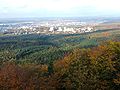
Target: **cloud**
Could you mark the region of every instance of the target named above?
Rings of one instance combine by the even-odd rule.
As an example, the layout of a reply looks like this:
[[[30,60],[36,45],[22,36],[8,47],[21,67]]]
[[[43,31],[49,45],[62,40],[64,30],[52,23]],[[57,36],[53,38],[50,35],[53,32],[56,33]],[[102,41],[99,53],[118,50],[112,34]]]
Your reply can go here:
[[[120,4],[119,6],[120,0],[1,0],[0,3],[0,11],[1,11],[0,13],[11,13],[9,14],[13,13],[11,14],[18,13],[41,13],[43,15],[44,15],[43,13],[49,13],[53,12],[57,14],[57,13],[61,14],[59,13],[68,14],[82,14],[80,13],[85,14],[83,13],[92,14],[99,13],[108,14],[112,14],[117,13],[115,14],[120,14]]]
[[[17,9],[19,8],[20,10],[20,8],[23,9],[42,9],[40,8],[44,9],[56,11],[62,10],[65,11],[63,10],[68,10],[72,8],[81,8],[86,7],[90,8],[88,7],[93,7],[100,10],[107,9],[112,10],[116,10],[120,9],[120,4],[119,6],[120,1],[118,0],[1,0],[0,5],[0,7],[5,7]]]

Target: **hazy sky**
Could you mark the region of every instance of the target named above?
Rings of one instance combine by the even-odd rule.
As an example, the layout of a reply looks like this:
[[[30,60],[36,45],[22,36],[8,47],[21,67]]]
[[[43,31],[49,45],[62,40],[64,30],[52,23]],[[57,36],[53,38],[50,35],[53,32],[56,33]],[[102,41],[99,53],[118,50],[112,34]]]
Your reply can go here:
[[[20,17],[18,18],[27,17],[70,17],[91,16],[120,16],[120,0],[0,0],[0,18],[15,18]]]

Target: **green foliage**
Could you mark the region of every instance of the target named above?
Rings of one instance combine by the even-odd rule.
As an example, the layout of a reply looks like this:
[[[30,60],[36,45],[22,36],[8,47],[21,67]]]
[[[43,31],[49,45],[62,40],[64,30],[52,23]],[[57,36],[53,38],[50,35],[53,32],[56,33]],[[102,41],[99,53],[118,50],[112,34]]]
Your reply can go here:
[[[31,35],[9,36],[0,36],[0,89],[7,90],[39,90],[42,86],[44,90],[45,89],[51,89],[60,90],[58,89],[75,90],[119,90],[120,86],[120,41],[119,43],[120,38],[119,35],[112,35],[112,33],[110,37],[110,32],[108,33],[100,31],[101,32],[87,33],[83,34],[61,35]],[[108,40],[114,40],[112,41],[105,42]]]
[[[106,42],[106,45],[101,45],[97,47],[90,49],[85,50],[77,49],[75,50],[70,54],[63,59],[64,60],[56,61],[54,64],[55,72],[60,74],[61,75],[60,82],[62,82],[62,87],[66,88],[66,89],[70,88],[74,88],[76,90],[119,90],[120,86],[120,74],[119,70],[120,60],[120,42],[113,42],[109,41],[111,42]],[[68,84],[69,81],[69,86]]]
[[[45,89],[49,89],[53,88],[56,90],[60,89],[73,90],[71,89],[78,90],[119,90],[120,86],[120,42],[114,42],[110,41],[98,46],[90,49],[81,49],[77,48],[68,53],[65,54],[64,57],[58,60],[50,60],[47,64],[36,61],[37,62],[30,61],[26,59],[27,60],[21,60],[15,61],[15,53],[13,52],[4,51],[4,53],[0,53],[1,57],[1,60],[7,60],[3,63],[1,63],[0,72],[0,89],[12,90],[13,89],[17,90],[22,89],[26,90],[31,89],[35,90],[41,88]],[[57,53],[56,49],[52,47],[53,48],[49,47],[51,48],[45,50],[49,50],[51,54],[53,50],[55,57],[55,52]],[[44,55],[40,56],[41,57]]]

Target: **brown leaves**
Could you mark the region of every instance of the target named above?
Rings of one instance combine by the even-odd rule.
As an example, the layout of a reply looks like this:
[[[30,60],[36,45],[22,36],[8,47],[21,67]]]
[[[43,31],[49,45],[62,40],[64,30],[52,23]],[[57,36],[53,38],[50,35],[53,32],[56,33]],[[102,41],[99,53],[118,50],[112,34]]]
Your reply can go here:
[[[25,77],[26,75],[25,74],[26,72],[14,64],[14,63],[9,62],[5,64],[4,64],[1,69],[0,72],[0,86],[6,89],[12,88],[10,89],[16,89],[16,90],[20,88],[22,87],[20,86],[24,87],[25,86],[24,83]]]
[[[34,64],[27,63],[23,65],[17,64],[11,61],[5,63],[1,65],[0,70],[0,89],[5,90],[41,90],[39,89],[46,90],[52,90],[67,89],[69,90],[74,88],[79,89],[85,90],[89,88],[91,90],[108,90],[115,87],[120,85],[120,43],[116,42],[110,42],[103,45],[101,45],[92,49],[75,49],[70,53],[66,55],[65,56],[62,60],[58,60],[52,63],[53,65],[51,66],[54,70],[55,71],[50,74],[49,75],[48,69],[48,65]]]

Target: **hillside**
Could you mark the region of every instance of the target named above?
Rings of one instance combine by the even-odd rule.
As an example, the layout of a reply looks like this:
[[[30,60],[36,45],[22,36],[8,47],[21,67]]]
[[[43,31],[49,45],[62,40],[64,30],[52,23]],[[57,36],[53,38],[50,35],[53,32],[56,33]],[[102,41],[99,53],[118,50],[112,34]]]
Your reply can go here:
[[[0,39],[0,53],[6,52],[6,51],[14,53],[16,55],[14,56],[17,60],[18,61],[26,61],[37,62],[41,63],[48,64],[48,62],[60,59],[66,54],[72,51],[73,49],[78,48],[89,48],[97,46],[102,43],[106,41],[112,40],[115,41],[119,41],[120,39],[120,30],[108,30],[109,29],[105,30],[88,33],[80,34],[69,34],[63,35],[65,34],[55,35],[42,35],[34,34],[28,35],[10,36],[1,36]]]
[[[0,72],[0,89],[3,90],[32,90],[38,90],[42,89],[51,90],[73,90],[71,89],[80,90],[119,90],[120,86],[120,72],[119,68],[120,64],[120,42],[114,42],[110,41],[103,45],[100,45],[91,49],[80,49],[78,48],[73,50],[68,54],[65,55],[62,59],[54,61],[48,65],[46,64],[41,63],[41,64],[36,63],[32,63],[29,61],[27,61],[23,63],[21,61],[21,63],[15,60],[13,52],[6,52],[0,53],[0,55],[3,55],[0,59],[7,60],[9,61],[1,61]],[[5,56],[4,58],[2,57]]]
[[[120,56],[120,30],[107,30],[109,29],[88,33],[80,34],[46,35],[42,35],[34,34],[28,35],[10,36],[8,35],[4,36],[0,36],[0,89],[3,90],[40,90],[38,89],[57,90],[61,89],[68,90],[73,90],[71,89],[80,90],[119,90],[120,86],[119,74]]]

